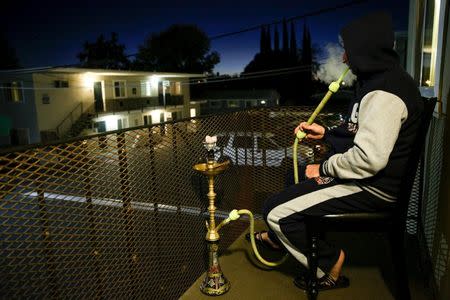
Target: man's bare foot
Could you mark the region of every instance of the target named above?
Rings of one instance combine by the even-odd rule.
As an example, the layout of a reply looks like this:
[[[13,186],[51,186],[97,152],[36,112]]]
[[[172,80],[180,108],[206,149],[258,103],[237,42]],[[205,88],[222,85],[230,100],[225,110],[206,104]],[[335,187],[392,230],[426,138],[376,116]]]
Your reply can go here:
[[[329,273],[330,276],[336,281],[339,277],[343,264],[345,260],[345,254],[342,249],[341,251],[340,249],[340,254],[338,259],[336,263],[331,269]]]
[[[261,232],[260,234],[260,238],[265,242],[266,242],[271,245],[274,249],[280,249],[280,246],[272,241],[269,237],[268,232]]]

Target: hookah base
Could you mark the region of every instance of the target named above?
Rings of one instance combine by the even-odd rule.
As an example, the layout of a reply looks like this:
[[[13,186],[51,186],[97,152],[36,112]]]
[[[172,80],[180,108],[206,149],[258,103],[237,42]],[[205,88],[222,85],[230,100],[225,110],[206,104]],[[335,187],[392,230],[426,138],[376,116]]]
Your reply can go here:
[[[227,292],[230,288],[230,283],[223,274],[222,272],[210,272],[208,271],[200,287],[200,289],[204,294],[212,296],[216,296],[221,295]]]
[[[221,295],[227,292],[230,288],[230,283],[221,270],[219,262],[218,253],[218,241],[208,242],[209,262],[209,267],[205,277],[200,287],[200,289],[204,294],[212,296],[216,296]]]

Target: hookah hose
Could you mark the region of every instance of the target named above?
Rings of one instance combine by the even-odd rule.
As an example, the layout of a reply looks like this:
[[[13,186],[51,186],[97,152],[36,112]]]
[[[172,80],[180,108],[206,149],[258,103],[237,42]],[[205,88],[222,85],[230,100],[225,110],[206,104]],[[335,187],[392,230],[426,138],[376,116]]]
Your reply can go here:
[[[250,222],[250,233],[254,233],[254,218],[252,212],[246,209],[237,210],[235,209],[230,212],[229,217],[222,221],[218,226],[216,230],[218,231],[221,227],[227,224],[231,221],[237,220],[240,216],[244,214],[248,215]],[[254,251],[255,255],[260,262],[265,265],[269,267],[275,267],[285,262],[289,256],[289,254],[285,254],[280,260],[275,262],[271,262],[266,260],[260,255],[256,245],[254,234],[250,234],[250,239],[253,251]]]
[[[337,81],[332,82],[329,86],[328,91],[307,121],[307,124],[310,125],[313,123],[316,117],[320,112],[327,102],[332,95],[338,91],[341,83],[344,78],[350,69],[347,67],[341,75]],[[293,146],[293,157],[294,177],[295,185],[299,182],[298,174],[297,153],[298,143],[302,141],[307,134],[301,130],[297,131],[295,140]]]

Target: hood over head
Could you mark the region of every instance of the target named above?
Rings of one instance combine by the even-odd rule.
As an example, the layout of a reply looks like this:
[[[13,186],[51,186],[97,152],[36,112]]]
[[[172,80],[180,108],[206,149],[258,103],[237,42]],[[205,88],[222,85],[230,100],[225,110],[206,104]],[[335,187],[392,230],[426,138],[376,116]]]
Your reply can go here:
[[[343,41],[345,50],[347,54],[349,66],[354,74],[358,76],[369,76],[374,73],[382,72],[392,68],[399,64],[399,60],[398,55],[394,49],[394,35],[391,17],[387,13],[381,12],[376,12],[358,19],[350,23],[341,30],[341,37]]]

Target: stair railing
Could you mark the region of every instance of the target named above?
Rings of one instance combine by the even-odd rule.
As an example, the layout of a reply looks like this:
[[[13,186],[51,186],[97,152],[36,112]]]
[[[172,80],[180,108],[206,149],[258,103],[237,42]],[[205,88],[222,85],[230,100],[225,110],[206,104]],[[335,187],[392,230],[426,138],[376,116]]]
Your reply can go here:
[[[83,102],[79,102],[72,111],[71,110],[62,121],[57,125],[56,130],[57,135],[61,138],[62,134],[63,134],[68,131],[83,113]]]

